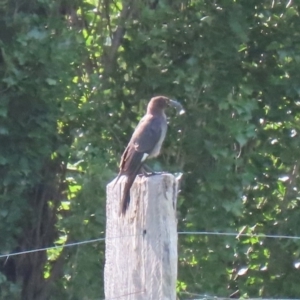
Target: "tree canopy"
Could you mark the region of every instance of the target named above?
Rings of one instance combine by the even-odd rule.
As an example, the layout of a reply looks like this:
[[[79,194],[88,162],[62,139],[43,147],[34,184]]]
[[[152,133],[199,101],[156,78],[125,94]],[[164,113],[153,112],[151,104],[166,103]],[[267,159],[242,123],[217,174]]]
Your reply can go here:
[[[183,173],[178,204],[178,231],[240,233],[233,236],[179,234],[178,299],[196,299],[203,295],[225,297],[299,298],[300,247],[299,239],[259,237],[250,235],[300,236],[299,172],[300,142],[298,134],[300,113],[300,7],[297,1],[221,0],[75,0],[0,0],[0,223],[0,255],[103,237],[105,227],[105,187],[116,175],[120,156],[129,139],[133,129],[144,112],[148,100],[153,96],[162,94],[181,101],[187,113],[177,118],[171,110],[170,126],[161,156],[152,162],[154,169]],[[95,243],[0,258],[0,299],[12,299],[103,299],[104,242]]]

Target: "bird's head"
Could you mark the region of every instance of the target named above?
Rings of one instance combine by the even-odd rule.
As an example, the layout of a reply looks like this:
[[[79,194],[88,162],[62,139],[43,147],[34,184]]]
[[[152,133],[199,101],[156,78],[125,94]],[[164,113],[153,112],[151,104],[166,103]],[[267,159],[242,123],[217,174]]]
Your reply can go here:
[[[182,105],[178,102],[174,100],[172,100],[164,96],[156,96],[158,97],[153,97],[150,101],[148,105],[147,111],[150,113],[156,113],[161,112],[163,113],[165,108],[168,106],[171,106],[175,108],[179,114],[185,113],[184,112]]]

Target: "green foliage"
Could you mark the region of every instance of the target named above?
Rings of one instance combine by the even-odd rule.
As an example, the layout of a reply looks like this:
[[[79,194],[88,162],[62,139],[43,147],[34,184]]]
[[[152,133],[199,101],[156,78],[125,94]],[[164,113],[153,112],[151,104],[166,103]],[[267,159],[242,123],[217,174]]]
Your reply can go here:
[[[136,1],[130,6],[127,1],[62,0],[32,0],[25,4],[20,0],[0,2],[0,174],[1,178],[0,191],[0,254],[96,238],[105,234],[105,185],[114,177],[120,155],[150,96],[163,94],[180,100],[188,113],[178,118],[171,110],[170,127],[162,154],[153,164],[155,168],[184,173],[178,205],[179,230],[237,232],[252,234],[278,234],[299,236],[299,138],[299,34],[300,29],[299,6],[291,2],[207,0],[181,1]],[[185,235],[179,237],[179,257],[178,296],[183,299],[194,293],[227,297],[233,293],[241,297],[297,298],[300,294],[298,280],[299,242],[292,240],[223,236],[201,236]],[[0,299],[97,299],[103,296],[104,242],[11,258],[0,261]]]

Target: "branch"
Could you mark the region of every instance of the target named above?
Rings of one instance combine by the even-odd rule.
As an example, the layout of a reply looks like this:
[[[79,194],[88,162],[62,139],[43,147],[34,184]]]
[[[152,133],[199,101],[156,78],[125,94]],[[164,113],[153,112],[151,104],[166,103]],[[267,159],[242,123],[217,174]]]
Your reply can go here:
[[[126,19],[127,21],[130,16],[132,11],[132,1],[130,0],[126,0],[128,1],[124,1],[122,10],[120,14],[119,23],[116,30],[115,31],[112,36],[112,38],[111,45],[106,53],[104,63],[106,71],[110,73],[113,68],[114,63],[116,59],[116,55],[126,31],[125,27]]]

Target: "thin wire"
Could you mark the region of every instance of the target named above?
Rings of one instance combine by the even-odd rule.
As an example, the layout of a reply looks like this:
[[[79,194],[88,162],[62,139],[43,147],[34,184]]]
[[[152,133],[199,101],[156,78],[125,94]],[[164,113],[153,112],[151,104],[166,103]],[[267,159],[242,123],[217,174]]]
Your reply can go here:
[[[78,242],[70,243],[62,245],[58,245],[54,246],[41,248],[37,249],[28,250],[19,252],[16,252],[8,254],[4,254],[0,255],[0,258],[4,258],[12,256],[14,256],[31,253],[42,251],[50,250],[53,249],[57,249],[75,246],[80,245],[97,242],[106,240],[107,239],[113,239],[129,237],[135,236],[137,235],[130,235],[126,236],[112,237],[107,238],[103,237],[104,238],[100,238],[88,240]]]
[[[179,235],[209,235],[228,236],[232,236],[241,237],[239,236],[248,237],[267,238],[290,239],[299,240],[300,240],[300,236],[294,236],[280,235],[260,234],[245,234],[237,232],[206,232],[208,231],[200,232],[196,232],[190,231],[192,232],[178,232]]]
[[[200,296],[200,298],[191,298],[183,299],[184,300],[231,300],[235,298],[222,297],[208,296],[204,296],[199,295],[198,297]],[[296,299],[282,298],[283,299],[279,298],[244,298],[244,300],[300,300],[300,299]],[[239,299],[241,299],[240,297]]]
[[[122,298],[126,296],[140,294],[142,294],[146,291],[136,291],[138,292],[134,292],[126,294],[124,294],[116,297],[110,298],[106,298],[102,300],[111,300],[118,299]]]
[[[197,300],[209,299],[214,300],[231,300],[234,298],[226,297],[220,297],[211,295],[203,294],[192,293],[183,291],[179,293],[182,294],[187,294],[187,295],[199,297]],[[282,298],[247,298],[244,300],[300,300],[300,299],[296,299]],[[185,299],[188,300],[192,300],[190,297],[189,299]],[[196,300],[196,298],[192,298],[195,300]]]
[[[200,232],[194,231],[189,231],[191,232],[185,231],[187,232],[178,232],[178,235],[209,235],[226,236],[230,236],[241,237],[239,236],[247,237],[268,238],[287,239],[300,240],[300,236],[275,235],[265,234],[245,234],[237,232],[220,232],[198,231]],[[126,236],[122,236],[106,238],[105,237],[88,240],[60,245],[29,250],[7,254],[4,254],[0,255],[0,259],[3,258],[25,254],[26,254],[54,249],[58,249],[68,247],[76,246],[91,243],[102,241],[104,241],[107,239],[116,239],[137,236],[139,235],[130,235]]]

